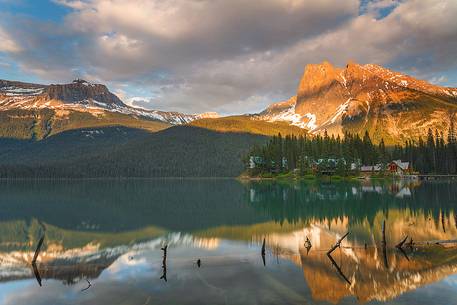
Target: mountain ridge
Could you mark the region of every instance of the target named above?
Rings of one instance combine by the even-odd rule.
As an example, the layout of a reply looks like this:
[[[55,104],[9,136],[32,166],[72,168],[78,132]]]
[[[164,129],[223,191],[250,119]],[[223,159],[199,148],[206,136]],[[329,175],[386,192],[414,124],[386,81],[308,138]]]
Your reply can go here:
[[[429,128],[445,135],[457,113],[457,88],[442,87],[374,64],[358,64],[352,61],[343,67],[336,67],[327,61],[317,64],[310,64],[306,66],[298,84],[296,94],[286,101],[271,104],[260,113],[220,117],[217,113],[209,112],[198,114],[190,114],[138,108],[126,104],[103,84],[93,84],[81,79],[75,79],[72,83],[43,85],[16,81],[0,80],[0,137],[19,134],[11,128],[21,130],[20,137],[40,139],[49,135],[70,129],[120,125],[128,127],[157,131],[176,125],[188,124],[216,131],[233,132],[249,132],[268,135],[280,132],[297,135],[309,132],[313,134],[327,133],[341,136],[346,132],[360,134],[367,132],[376,143],[383,139],[387,145],[401,144],[408,140],[416,140],[420,137],[424,138]],[[268,122],[273,124],[266,125],[260,121]],[[270,129],[263,133],[264,128]]]
[[[301,78],[297,90],[297,94],[289,100],[273,104],[263,111],[253,115],[254,119],[270,121],[286,121],[293,125],[308,129],[313,133],[318,133],[326,131],[330,134],[341,135],[347,132],[363,134],[366,130],[377,141],[383,139],[392,144],[397,144],[409,139],[417,139],[425,136],[428,128],[435,129],[447,133],[450,124],[450,120],[454,118],[457,111],[457,88],[442,87],[372,64],[360,65],[351,61],[343,68],[335,67],[326,60],[322,63],[307,65]]]
[[[214,117],[218,117],[217,113],[186,114],[178,112],[171,112],[156,110],[149,110],[130,106],[126,104],[118,97],[114,94],[110,92],[106,86],[102,84],[94,84],[81,79],[76,79],[72,83],[43,85],[16,81],[0,80],[0,110],[23,109],[41,109],[45,108],[63,110],[76,110],[91,113],[95,115],[99,115],[105,111],[118,112],[118,113],[137,116],[141,118],[161,121],[172,124],[184,124],[200,118]]]

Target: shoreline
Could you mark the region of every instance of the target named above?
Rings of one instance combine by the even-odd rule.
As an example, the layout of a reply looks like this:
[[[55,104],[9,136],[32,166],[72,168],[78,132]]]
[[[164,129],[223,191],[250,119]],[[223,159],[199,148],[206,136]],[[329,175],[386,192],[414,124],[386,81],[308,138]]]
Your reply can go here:
[[[280,175],[268,177],[255,176],[241,175],[237,178],[240,180],[249,181],[392,181],[396,180],[411,181],[417,181],[421,180],[418,175],[404,176],[340,176],[336,175],[330,176],[322,176],[312,175],[298,176],[290,174],[283,174],[285,175]],[[435,180],[453,180],[448,178],[440,178],[438,179],[432,179]]]

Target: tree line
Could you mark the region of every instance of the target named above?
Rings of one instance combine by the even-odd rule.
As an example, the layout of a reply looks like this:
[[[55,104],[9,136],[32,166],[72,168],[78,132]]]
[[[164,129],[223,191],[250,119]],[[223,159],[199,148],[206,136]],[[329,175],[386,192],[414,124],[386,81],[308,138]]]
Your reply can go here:
[[[429,130],[426,139],[419,138],[418,141],[407,140],[404,146],[395,146],[393,153],[394,156],[410,162],[414,165],[415,169],[422,173],[451,174],[457,174],[457,139],[454,124],[451,120],[451,125],[446,137],[443,132]]]
[[[379,144],[374,144],[367,131],[362,137],[357,134],[346,133],[341,137],[326,134],[313,136],[307,135],[300,136],[288,135],[284,137],[280,134],[271,138],[267,145],[254,147],[245,159],[248,169],[253,161],[256,167],[250,170],[252,174],[271,173],[286,173],[297,169],[302,174],[308,174],[331,167],[336,174],[347,175],[351,170],[351,166],[370,165],[381,164],[383,169],[391,160],[401,160],[410,163],[415,171],[427,174],[431,173],[442,174],[457,174],[457,145],[455,129],[452,121],[446,138],[442,132],[429,130],[426,140],[420,138],[416,141],[409,140],[403,145],[397,145],[387,148],[382,138]]]

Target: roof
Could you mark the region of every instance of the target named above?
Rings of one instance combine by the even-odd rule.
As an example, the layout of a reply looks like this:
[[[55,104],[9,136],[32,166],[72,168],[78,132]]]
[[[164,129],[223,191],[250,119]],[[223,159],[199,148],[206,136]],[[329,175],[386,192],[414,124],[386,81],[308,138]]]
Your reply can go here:
[[[408,165],[411,163],[407,162],[403,162],[400,160],[395,160],[391,162],[394,163],[400,168],[403,170],[405,170],[409,169],[410,166]]]
[[[360,171],[364,172],[381,171],[381,165],[379,164],[375,165],[371,165],[367,166],[368,165],[361,166]]]

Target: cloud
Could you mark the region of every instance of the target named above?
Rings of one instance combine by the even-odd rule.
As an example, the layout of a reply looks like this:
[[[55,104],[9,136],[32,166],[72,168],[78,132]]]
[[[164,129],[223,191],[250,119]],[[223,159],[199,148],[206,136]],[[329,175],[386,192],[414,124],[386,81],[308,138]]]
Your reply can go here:
[[[81,10],[87,7],[88,7],[88,3],[83,1],[67,0],[52,0],[54,3],[68,7],[74,9]]]
[[[5,30],[0,27],[0,52],[19,52],[21,49],[19,45],[15,42]]]
[[[10,56],[26,71],[54,81],[65,81],[73,77],[83,77],[108,83],[114,91],[121,92],[126,99],[135,96],[146,96],[137,104],[146,107],[189,112],[214,111],[229,113],[258,111],[269,103],[293,95],[305,64],[328,60],[341,66],[351,59],[363,63],[376,63],[429,79],[457,67],[457,59],[454,53],[457,48],[457,27],[454,20],[457,15],[457,2],[432,0],[388,1],[337,1],[273,0],[251,1],[191,0],[187,1],[169,0],[152,1],[88,0],[84,1],[57,0],[53,1],[72,10],[59,25],[35,21],[29,18],[8,16],[0,21],[0,27],[7,28],[18,51]]]
[[[430,83],[434,84],[438,84],[438,85],[440,84],[448,81],[447,77],[446,77],[442,75],[441,76],[437,76],[433,77],[429,80],[430,82]]]

